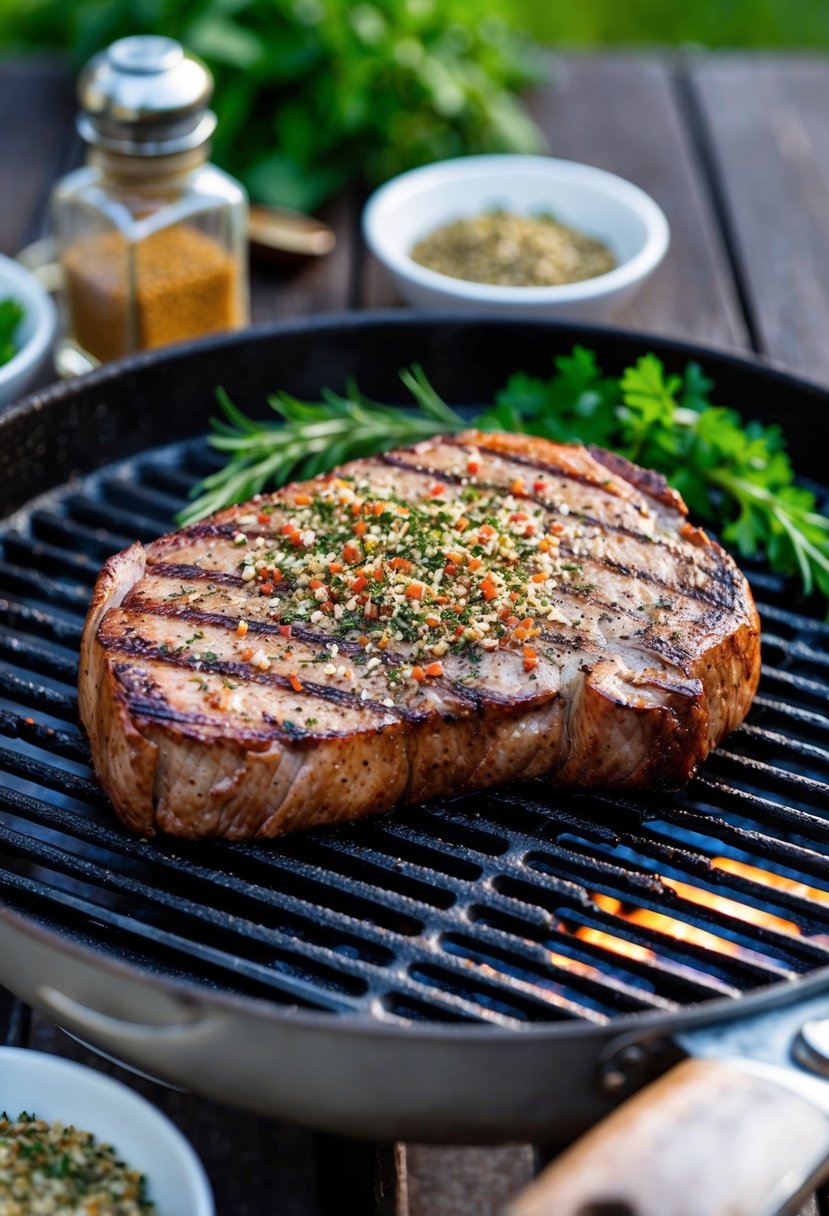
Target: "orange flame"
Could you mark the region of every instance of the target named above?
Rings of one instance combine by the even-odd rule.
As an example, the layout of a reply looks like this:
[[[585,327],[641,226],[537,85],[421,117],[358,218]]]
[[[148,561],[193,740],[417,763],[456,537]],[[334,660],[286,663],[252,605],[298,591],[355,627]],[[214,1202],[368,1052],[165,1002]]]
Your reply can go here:
[[[593,891],[590,896],[600,909],[630,924],[655,931],[680,942],[685,942],[717,954],[757,960],[757,953],[713,932],[668,914],[641,907],[626,908],[619,899]],[[783,934],[797,936],[802,932],[795,922],[738,901],[671,878],[659,876],[661,881],[685,901],[716,911],[734,920],[767,928]],[[658,958],[657,951],[604,930],[580,925],[574,932],[578,938],[617,955],[639,962],[651,962]],[[806,893],[811,888],[726,858],[716,858],[713,863],[716,868],[756,880],[759,874],[766,886]],[[817,893],[828,903],[829,893]]]
[[[825,904],[829,903],[829,892],[809,886],[798,880],[784,876],[726,857],[717,857],[712,860],[712,867],[770,888],[780,890],[804,899]]]
[[[735,920],[771,929],[781,933],[796,936],[802,931],[796,923],[750,905],[690,885],[664,876],[661,881],[689,902],[712,909]]]

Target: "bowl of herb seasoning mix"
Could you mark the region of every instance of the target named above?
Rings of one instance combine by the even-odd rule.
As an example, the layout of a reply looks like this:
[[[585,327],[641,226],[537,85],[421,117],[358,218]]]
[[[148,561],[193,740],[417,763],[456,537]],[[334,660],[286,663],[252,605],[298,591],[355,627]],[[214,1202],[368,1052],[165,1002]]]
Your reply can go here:
[[[55,1056],[24,1049],[0,1048],[0,1213],[4,1216],[121,1216],[216,1216],[206,1172],[188,1141],[160,1111],[128,1087],[97,1071]]]
[[[669,245],[669,226],[660,206],[641,189],[618,176],[590,166],[544,156],[487,155],[440,162],[407,172],[382,186],[370,198],[363,213],[363,229],[368,246],[393,279],[403,298],[415,306],[562,316],[601,321],[633,296],[662,262]]]

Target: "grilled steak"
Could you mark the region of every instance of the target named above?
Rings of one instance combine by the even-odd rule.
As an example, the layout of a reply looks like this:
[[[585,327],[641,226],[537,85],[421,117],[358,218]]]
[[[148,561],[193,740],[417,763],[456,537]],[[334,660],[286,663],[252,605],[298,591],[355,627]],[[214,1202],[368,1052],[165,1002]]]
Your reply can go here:
[[[514,435],[467,432],[346,465],[336,472],[233,507],[143,548],[138,544],[108,560],[99,577],[84,631],[79,704],[100,778],[125,824],[147,836],[159,828],[182,837],[264,837],[387,811],[395,806],[520,778],[543,777],[561,787],[676,788],[748,711],[759,677],[759,626],[750,588],[728,554],[687,521],[685,505],[660,477],[609,453]]]

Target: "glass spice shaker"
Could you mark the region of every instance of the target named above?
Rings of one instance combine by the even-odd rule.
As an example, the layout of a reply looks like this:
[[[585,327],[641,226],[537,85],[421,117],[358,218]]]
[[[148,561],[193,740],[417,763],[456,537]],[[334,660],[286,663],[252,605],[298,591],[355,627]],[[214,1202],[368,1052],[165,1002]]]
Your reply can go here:
[[[71,375],[127,354],[210,333],[240,328],[248,322],[247,247],[247,200],[242,185],[206,160],[217,117],[208,108],[214,83],[208,69],[171,38],[136,35],[119,40],[89,62],[80,76],[78,130],[89,146],[86,166],[61,179],[52,195],[53,226],[63,273],[66,335],[57,352],[58,372]]]

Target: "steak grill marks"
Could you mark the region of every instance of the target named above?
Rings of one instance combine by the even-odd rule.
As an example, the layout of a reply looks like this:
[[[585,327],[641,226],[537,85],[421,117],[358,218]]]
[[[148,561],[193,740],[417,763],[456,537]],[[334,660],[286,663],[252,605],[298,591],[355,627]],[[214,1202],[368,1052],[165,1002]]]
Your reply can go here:
[[[185,980],[331,1012],[369,1011],[382,1018],[519,1023],[575,1018],[602,1021],[632,1010],[672,1008],[723,994],[735,994],[826,963],[829,934],[829,630],[821,621],[792,613],[780,582],[759,571],[753,577],[766,627],[764,680],[750,720],[727,741],[682,796],[636,799],[604,795],[569,797],[532,787],[483,794],[352,827],[264,845],[145,843],[115,824],[91,775],[76,717],[75,664],[85,606],[99,562],[131,541],[134,527],[146,541],[168,528],[171,509],[188,483],[211,468],[212,457],[197,445],[156,453],[105,471],[43,501],[0,539],[0,896],[6,903],[77,941]]]
[[[725,606],[733,602],[734,579],[728,569],[709,563],[703,566],[684,553],[681,560],[696,571],[704,570],[707,577],[724,588],[722,592],[666,581],[650,570],[601,557],[592,556],[586,559],[587,563],[605,567],[631,579],[637,579],[663,587],[672,594],[680,597],[706,601],[716,606]],[[461,475],[416,461],[410,462],[395,453],[384,453],[378,458],[384,463],[423,477],[456,485],[464,484],[464,479]],[[653,545],[653,538],[638,530],[583,512],[581,518],[585,524],[598,527],[606,531],[629,537],[638,544]],[[560,517],[560,511],[539,495],[522,490],[513,492],[513,496],[541,507],[547,514]],[[547,465],[529,461],[511,453],[508,462],[552,474],[553,470]],[[602,486],[556,468],[555,475],[571,478],[607,494],[607,490]],[[495,483],[479,482],[480,488],[486,490],[500,489]],[[560,552],[575,556],[574,549],[563,543]],[[666,550],[676,557],[676,549],[665,543]]]

